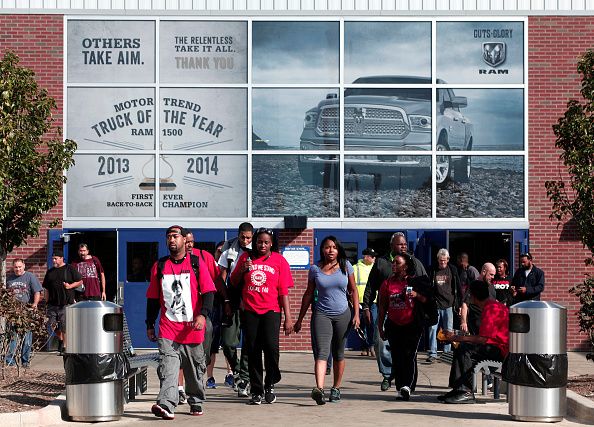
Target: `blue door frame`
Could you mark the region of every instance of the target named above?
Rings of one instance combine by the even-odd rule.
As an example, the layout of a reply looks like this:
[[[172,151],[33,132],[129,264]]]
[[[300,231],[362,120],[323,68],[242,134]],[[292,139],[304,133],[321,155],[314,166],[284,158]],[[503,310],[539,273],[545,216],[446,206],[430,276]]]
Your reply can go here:
[[[168,251],[165,239],[165,229],[144,230],[118,230],[118,262],[119,304],[123,305],[133,346],[137,348],[155,348],[156,344],[148,340],[146,333],[145,319],[146,315],[146,292],[149,285],[149,281],[139,282],[127,281],[128,257],[128,243],[148,243],[156,245],[156,252],[157,258],[168,255]],[[197,242],[210,242],[214,244],[225,239],[225,229],[209,230],[196,229],[192,231]],[[153,260],[145,260],[152,263]]]

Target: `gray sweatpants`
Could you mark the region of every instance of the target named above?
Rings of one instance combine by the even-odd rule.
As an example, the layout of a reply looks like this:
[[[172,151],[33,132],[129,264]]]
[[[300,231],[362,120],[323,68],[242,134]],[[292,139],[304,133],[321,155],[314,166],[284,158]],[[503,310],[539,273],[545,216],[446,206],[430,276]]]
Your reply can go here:
[[[314,309],[311,319],[311,338],[313,351],[315,360],[327,360],[331,349],[334,360],[340,361],[344,359],[345,340],[346,340],[351,322],[351,311],[348,307],[344,312],[338,315],[330,315]]]
[[[158,343],[160,358],[159,366],[157,371],[160,381],[160,390],[157,399],[157,403],[164,405],[172,412],[178,404],[179,393],[178,392],[178,376],[180,365],[183,370],[185,381],[185,389],[188,397],[187,401],[189,405],[201,403],[205,400],[205,393],[203,379],[204,374],[206,370],[205,357],[202,344],[181,344],[165,338],[159,338]]]

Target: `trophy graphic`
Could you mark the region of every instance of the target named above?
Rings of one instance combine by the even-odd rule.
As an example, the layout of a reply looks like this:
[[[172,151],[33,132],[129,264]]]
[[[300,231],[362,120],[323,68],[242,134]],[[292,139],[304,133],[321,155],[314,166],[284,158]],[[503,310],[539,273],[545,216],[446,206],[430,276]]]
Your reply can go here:
[[[168,161],[165,155],[160,155],[161,163],[161,177],[159,180],[159,191],[172,191],[176,189],[176,185],[172,178],[174,172],[173,167]],[[155,189],[156,182],[154,178],[149,177],[146,171],[147,166],[150,166],[152,162],[152,157],[142,166],[142,172],[143,178],[139,185],[140,190],[151,191]],[[168,170],[169,174],[168,176],[163,176],[166,174],[162,173],[166,170]]]

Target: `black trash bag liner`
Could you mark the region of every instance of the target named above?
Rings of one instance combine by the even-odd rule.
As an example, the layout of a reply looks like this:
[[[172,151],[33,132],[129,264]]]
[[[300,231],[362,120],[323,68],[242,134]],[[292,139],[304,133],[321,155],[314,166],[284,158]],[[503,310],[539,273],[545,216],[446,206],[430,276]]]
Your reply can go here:
[[[65,384],[69,385],[99,383],[125,379],[130,369],[129,362],[123,353],[105,353],[103,354],[66,354],[64,357],[65,379]]]
[[[557,388],[567,386],[568,368],[568,361],[567,354],[556,354],[552,355],[544,354],[536,354],[510,353],[504,361],[502,368],[502,376],[503,380],[511,384],[539,388]]]

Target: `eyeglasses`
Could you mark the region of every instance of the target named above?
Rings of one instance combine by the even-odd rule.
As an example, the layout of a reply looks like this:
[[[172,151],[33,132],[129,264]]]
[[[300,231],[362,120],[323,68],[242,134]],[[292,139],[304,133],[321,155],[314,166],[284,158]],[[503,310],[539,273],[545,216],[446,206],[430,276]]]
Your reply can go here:
[[[265,233],[270,235],[274,235],[274,234],[273,230],[266,228],[258,228],[255,233],[256,234],[260,234]]]

